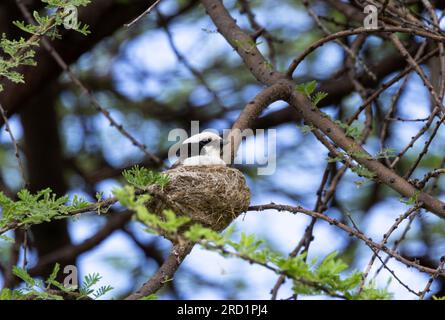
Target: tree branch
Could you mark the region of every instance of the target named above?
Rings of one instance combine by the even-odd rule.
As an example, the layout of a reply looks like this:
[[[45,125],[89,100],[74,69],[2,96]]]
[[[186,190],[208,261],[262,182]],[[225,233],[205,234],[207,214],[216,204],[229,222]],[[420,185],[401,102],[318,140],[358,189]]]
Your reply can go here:
[[[238,53],[253,75],[262,83],[270,86],[274,85],[281,86],[280,94],[274,98],[286,100],[300,115],[305,121],[313,125],[326,135],[337,145],[350,155],[351,153],[353,159],[376,175],[379,181],[385,184],[407,198],[415,197],[417,201],[424,203],[425,208],[445,219],[445,203],[424,192],[418,190],[407,181],[375,159],[354,140],[346,136],[344,131],[324,114],[314,107],[310,101],[303,95],[294,90],[294,83],[287,78],[283,73],[276,71],[270,66],[246,33],[242,31],[219,0],[200,0],[203,4],[219,31]],[[244,108],[239,118],[248,118],[252,115],[259,114],[259,110],[264,108],[259,104],[254,107]],[[353,154],[364,155],[359,157]]]
[[[155,293],[162,288],[165,283],[172,280],[176,272],[184,260],[186,256],[190,253],[194,246],[194,243],[190,242],[185,242],[187,243],[177,244],[173,246],[169,255],[165,261],[162,265],[150,279],[138,290],[124,299],[127,300],[138,300],[142,298]]]

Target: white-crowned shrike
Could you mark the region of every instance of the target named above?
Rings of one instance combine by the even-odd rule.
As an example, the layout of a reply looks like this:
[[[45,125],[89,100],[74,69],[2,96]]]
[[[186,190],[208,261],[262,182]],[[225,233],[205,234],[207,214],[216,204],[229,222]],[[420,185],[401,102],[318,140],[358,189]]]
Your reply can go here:
[[[173,168],[178,166],[221,165],[225,166],[227,164],[223,161],[222,156],[223,146],[228,143],[228,142],[215,133],[209,132],[202,132],[184,140],[177,152],[178,160],[172,167]]]

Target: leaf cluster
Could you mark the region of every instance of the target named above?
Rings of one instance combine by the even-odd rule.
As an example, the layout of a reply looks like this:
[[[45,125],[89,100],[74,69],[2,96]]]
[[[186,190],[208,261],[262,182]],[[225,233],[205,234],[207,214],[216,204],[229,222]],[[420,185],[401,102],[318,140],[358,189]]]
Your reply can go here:
[[[297,91],[303,94],[309,99],[311,100],[312,104],[316,107],[320,101],[327,97],[329,95],[325,92],[321,91],[319,91],[314,94],[317,84],[316,80],[312,80],[312,81],[306,83],[298,84],[296,87],[296,91]]]
[[[101,276],[98,273],[88,274],[84,279],[80,288],[66,286],[56,280],[58,274],[60,270],[60,265],[56,264],[54,267],[52,272],[45,282],[39,279],[36,279],[30,276],[26,270],[15,266],[13,269],[13,274],[22,280],[25,286],[22,288],[13,290],[5,288],[0,291],[0,300],[25,300],[29,299],[36,300],[63,300],[67,298],[79,300],[88,299],[92,298],[97,299],[114,289],[110,285],[102,286],[97,289],[92,288],[101,280]]]
[[[17,40],[10,40],[3,34],[0,40],[0,78],[3,77],[15,83],[24,83],[24,79],[23,74],[17,72],[17,68],[21,66],[36,66],[35,55],[35,47],[39,46],[39,37],[47,36],[53,39],[62,37],[58,31],[58,27],[62,25],[66,16],[65,9],[70,7],[75,8],[88,5],[91,1],[89,0],[42,0],[42,2],[47,4],[49,15],[42,15],[37,10],[32,13],[35,23],[31,24],[24,21],[14,21],[13,24],[20,29],[32,36],[28,39],[21,38]],[[72,29],[85,35],[90,33],[88,25],[83,25],[79,21],[77,25]],[[0,92],[3,91],[3,87],[0,83]]]
[[[307,263],[306,254],[301,254],[295,257],[285,256],[264,246],[263,240],[258,239],[254,234],[248,235],[242,232],[239,241],[234,241],[230,239],[234,229],[229,229],[227,233],[221,234],[199,225],[193,225],[185,234],[188,240],[197,242],[207,249],[218,252],[224,256],[230,256],[237,257],[252,263],[258,264],[285,276],[293,281],[293,294],[316,295],[322,294],[351,300],[362,299],[389,299],[391,296],[386,289],[377,289],[372,283],[359,290],[362,273],[355,271],[345,277],[343,273],[348,269],[348,265],[338,258],[336,252],[331,253],[318,263],[316,258]]]

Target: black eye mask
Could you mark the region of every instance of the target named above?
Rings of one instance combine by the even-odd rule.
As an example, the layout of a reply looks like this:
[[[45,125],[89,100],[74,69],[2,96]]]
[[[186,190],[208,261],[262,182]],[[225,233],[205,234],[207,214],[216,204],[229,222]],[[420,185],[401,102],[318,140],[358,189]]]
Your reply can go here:
[[[176,156],[181,158],[183,159],[191,157],[200,155],[203,147],[212,141],[210,140],[201,140],[203,141],[192,143],[182,144],[178,150],[177,149]]]

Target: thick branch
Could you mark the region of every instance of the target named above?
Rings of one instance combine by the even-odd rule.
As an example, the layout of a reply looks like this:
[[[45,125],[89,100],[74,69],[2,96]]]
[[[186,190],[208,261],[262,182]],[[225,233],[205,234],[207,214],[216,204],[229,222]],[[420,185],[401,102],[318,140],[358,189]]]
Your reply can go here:
[[[346,136],[345,132],[324,114],[314,107],[310,101],[303,95],[294,90],[294,84],[282,73],[273,70],[256,47],[252,45],[248,48],[238,45],[248,43],[249,36],[242,31],[219,0],[200,0],[220,32],[238,53],[254,76],[262,83],[274,87],[273,92],[281,92],[274,98],[286,100],[302,117],[305,121],[313,125],[321,131],[359,163],[375,174],[379,181],[384,183],[405,197],[410,198],[415,197],[418,202],[422,202],[425,208],[445,219],[445,204],[439,200],[426,193],[419,191],[407,181],[375,159],[354,140]],[[248,106],[244,108],[237,121],[244,123],[251,121],[251,117],[259,114],[265,108],[260,102],[252,107]],[[236,154],[236,147],[233,154]],[[361,154],[355,157],[354,154]],[[279,85],[283,88],[278,89]]]
[[[173,279],[174,275],[182,263],[185,258],[191,251],[195,243],[187,242],[186,243],[174,245],[168,257],[162,265],[150,279],[138,290],[124,299],[127,300],[138,300],[149,295],[156,293],[165,283],[170,281]]]

